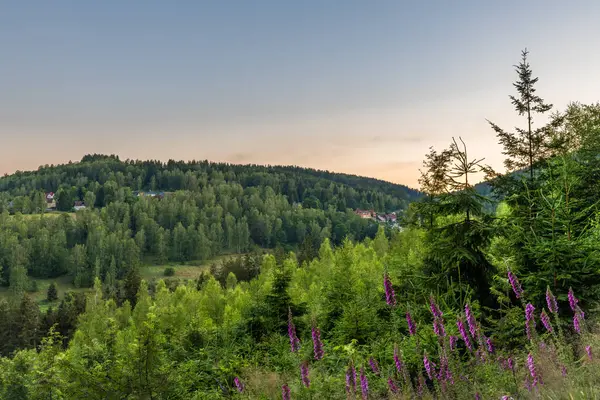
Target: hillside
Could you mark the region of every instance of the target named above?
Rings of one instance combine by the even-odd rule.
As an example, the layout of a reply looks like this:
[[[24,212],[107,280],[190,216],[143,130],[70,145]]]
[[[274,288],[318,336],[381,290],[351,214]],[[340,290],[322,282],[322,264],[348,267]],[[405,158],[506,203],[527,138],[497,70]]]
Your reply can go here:
[[[19,172],[0,178],[0,191],[5,199],[10,195],[14,196],[33,195],[35,191],[56,192],[61,187],[77,187],[79,191],[90,188],[97,189],[97,184],[103,185],[110,181],[134,191],[139,190],[171,191],[182,190],[199,191],[208,186],[223,183],[238,183],[243,189],[259,186],[270,186],[276,194],[285,195],[290,203],[303,202],[307,199],[317,198],[324,209],[333,204],[340,212],[350,208],[370,208],[380,211],[394,211],[404,209],[409,202],[419,198],[420,192],[408,187],[376,179],[299,167],[282,166],[241,165],[203,161],[195,161],[187,162],[171,160],[167,162],[130,160],[122,161],[116,156],[96,155],[85,155],[80,162],[51,166],[41,166],[37,171]]]
[[[0,282],[11,287],[31,288],[30,278],[39,279],[42,288],[48,286],[46,279],[61,279],[62,284],[70,282],[74,288],[90,288],[97,277],[121,300],[135,296],[139,278],[148,276],[148,265],[190,264],[204,265],[223,255],[245,254],[260,249],[296,252],[300,261],[312,259],[316,255],[321,242],[326,239],[339,246],[345,238],[357,240],[374,237],[380,225],[373,220],[362,218],[352,211],[359,208],[385,212],[403,211],[420,193],[407,187],[367,178],[294,167],[274,167],[203,162],[120,161],[117,156],[87,155],[78,163],[40,167],[37,171],[21,172],[0,178],[0,263],[3,267]],[[43,218],[31,218],[32,214],[43,214]]]

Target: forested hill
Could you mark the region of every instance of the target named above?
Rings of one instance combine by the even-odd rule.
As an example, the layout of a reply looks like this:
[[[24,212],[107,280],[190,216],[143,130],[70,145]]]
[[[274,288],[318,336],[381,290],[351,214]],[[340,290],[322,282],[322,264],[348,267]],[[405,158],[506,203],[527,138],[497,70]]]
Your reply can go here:
[[[272,167],[203,162],[120,161],[117,156],[87,155],[80,162],[54,166],[44,166],[33,172],[20,172],[0,178],[0,267],[0,283],[14,287],[23,287],[22,277],[51,278],[67,275],[76,287],[90,287],[98,277],[111,293],[135,296],[134,286],[127,291],[123,286],[128,276],[136,275],[138,267],[153,264],[209,261],[221,255],[246,253],[258,248],[296,251],[300,261],[312,259],[325,239],[338,246],[346,238],[361,240],[375,236],[380,225],[372,219],[362,218],[352,210],[358,208],[384,213],[403,210],[419,193],[406,187],[353,176],[292,167]],[[23,214],[42,214],[49,211],[51,215],[41,218],[25,218]],[[67,213],[77,209],[76,218]]]
[[[291,204],[308,202],[312,207],[317,199],[317,208],[327,208],[333,205],[338,211],[343,211],[347,208],[362,208],[385,212],[403,210],[409,202],[421,197],[419,192],[406,186],[394,184],[376,179],[292,166],[241,165],[203,161],[184,162],[171,160],[166,163],[158,161],[120,161],[118,156],[94,155],[85,155],[80,162],[54,166],[43,165],[37,171],[20,172],[0,178],[0,192],[7,192],[13,196],[31,195],[35,191],[56,192],[62,187],[76,187],[80,192],[86,189],[101,190],[101,186],[112,181],[120,187],[129,188],[133,191],[141,190],[172,191],[182,190],[199,191],[208,186],[229,183],[239,184],[243,188],[266,186],[271,187],[275,193],[285,195]],[[103,205],[100,198],[96,197],[97,205]]]

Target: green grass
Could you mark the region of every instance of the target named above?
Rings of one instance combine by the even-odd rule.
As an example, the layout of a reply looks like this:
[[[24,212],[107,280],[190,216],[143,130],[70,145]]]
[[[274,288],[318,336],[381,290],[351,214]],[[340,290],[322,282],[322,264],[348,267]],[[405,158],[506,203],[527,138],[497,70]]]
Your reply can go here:
[[[49,211],[51,212],[46,212],[43,214],[22,214],[23,219],[38,219],[42,217],[47,218],[56,218],[64,214],[64,215],[68,215],[74,218],[77,214],[73,212],[55,211]],[[14,218],[14,214],[9,216]]]
[[[72,285],[72,281],[71,277],[66,275],[52,279],[44,279],[32,278],[37,284],[37,291],[28,293],[38,304],[43,312],[44,311],[51,306],[57,307],[66,292],[70,291],[75,292],[88,292],[92,290],[89,288],[76,288]],[[52,302],[48,302],[46,299],[48,288],[52,282],[55,282],[57,286],[59,300]],[[5,287],[0,287],[0,298],[9,296],[9,288]]]
[[[145,266],[139,269],[143,280],[150,281],[153,279],[160,279],[164,277],[164,271],[166,267],[173,267],[175,271],[175,275],[169,278],[196,279],[200,275],[202,271],[208,269],[209,266],[201,264],[202,265],[163,265]]]

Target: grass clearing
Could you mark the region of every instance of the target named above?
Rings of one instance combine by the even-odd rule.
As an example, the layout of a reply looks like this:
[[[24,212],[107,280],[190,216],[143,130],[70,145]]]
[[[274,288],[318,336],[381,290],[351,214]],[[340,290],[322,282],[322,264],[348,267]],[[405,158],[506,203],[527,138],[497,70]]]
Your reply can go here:
[[[51,306],[56,307],[60,304],[60,300],[63,298],[65,293],[70,291],[73,292],[90,292],[91,288],[75,288],[72,283],[72,280],[70,276],[65,275],[63,276],[51,279],[30,278],[37,286],[37,292],[27,292],[32,299],[38,303],[41,311],[44,311]],[[58,295],[59,299],[53,302],[48,302],[46,298],[48,288],[52,282],[55,282],[58,290]],[[9,296],[9,287],[0,287],[0,298],[7,297]]]
[[[42,214],[21,214],[21,217],[25,219],[39,219],[43,217],[44,218],[56,218],[62,215],[66,215],[70,216],[73,218],[77,217],[75,212],[51,211],[50,211]],[[14,215],[10,215],[10,217],[14,218],[16,216]]]
[[[43,312],[51,306],[57,307],[66,292],[91,292],[92,288],[75,288],[72,283],[72,277],[67,275],[51,279],[30,278],[37,286],[37,291],[28,293],[38,304],[40,308]],[[142,279],[148,281],[157,280],[165,278],[164,274],[165,268],[170,267],[174,268],[175,274],[169,278],[177,278],[185,280],[195,280],[204,271],[209,269],[211,264],[237,256],[238,255],[222,255],[210,260],[204,261],[188,262],[185,264],[171,264],[145,265],[140,268],[140,274]],[[52,302],[48,302],[46,298],[48,288],[53,281],[57,286],[59,300]],[[0,299],[9,297],[9,287],[0,287]],[[55,217],[61,213],[49,213],[45,216],[51,215]]]

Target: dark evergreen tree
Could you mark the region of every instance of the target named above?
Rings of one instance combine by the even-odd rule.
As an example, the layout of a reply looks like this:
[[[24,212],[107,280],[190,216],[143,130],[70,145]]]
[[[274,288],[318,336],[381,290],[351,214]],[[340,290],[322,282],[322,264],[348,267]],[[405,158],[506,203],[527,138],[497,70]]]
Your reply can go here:
[[[56,301],[58,298],[58,290],[55,282],[52,282],[49,286],[47,290],[47,301],[50,302]]]
[[[484,172],[486,168],[482,163],[483,159],[473,159],[469,157],[465,143],[460,139],[460,145],[454,138],[450,148],[442,153],[448,154],[446,166],[433,165],[433,167],[446,171],[445,176],[438,184],[440,194],[432,204],[434,213],[445,218],[443,222],[428,232],[429,251],[424,262],[426,273],[432,276],[431,289],[436,291],[443,287],[449,302],[453,302],[460,307],[467,296],[471,296],[485,306],[491,308],[496,304],[490,290],[490,284],[496,268],[487,260],[485,253],[492,237],[490,218],[484,211],[484,204],[487,200],[475,191],[472,181],[474,173]],[[427,172],[433,176],[434,171]]]
[[[125,277],[123,285],[124,289],[124,300],[128,300],[132,307],[135,307],[136,301],[136,297],[142,280],[139,271],[139,267],[131,267]]]

